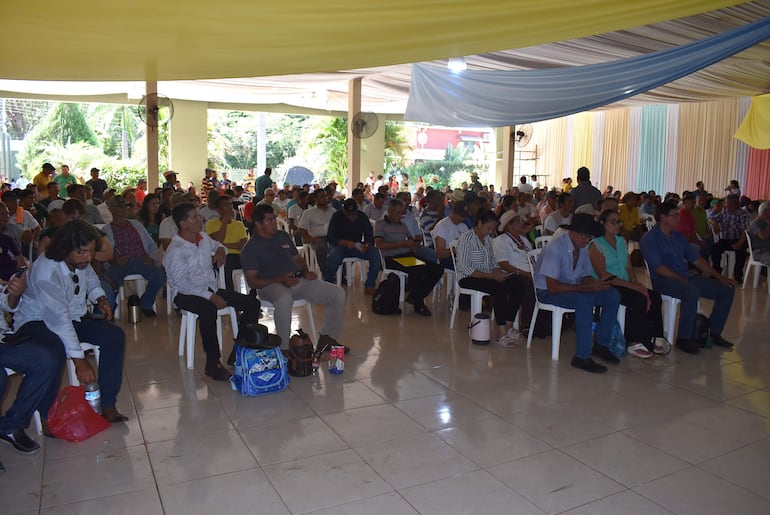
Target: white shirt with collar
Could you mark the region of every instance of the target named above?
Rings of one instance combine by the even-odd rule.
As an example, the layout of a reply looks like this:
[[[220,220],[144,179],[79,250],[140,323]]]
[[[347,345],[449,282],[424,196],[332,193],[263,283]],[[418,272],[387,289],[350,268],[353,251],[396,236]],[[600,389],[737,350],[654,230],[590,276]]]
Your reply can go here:
[[[177,234],[173,237],[163,260],[169,287],[178,294],[199,296],[208,299],[218,290],[217,280],[212,263],[212,257],[219,248],[225,248],[221,243],[217,242],[201,231],[197,244],[187,241]]]
[[[87,302],[95,303],[97,299],[105,295],[98,277],[90,265],[83,269],[70,270],[63,261],[54,261],[44,255],[37,258],[29,271],[28,284],[14,318],[14,325],[17,330],[26,323],[32,321],[44,321],[47,328],[62,340],[68,358],[83,358],[84,354],[72,322],[81,320],[87,311]]]
[[[326,237],[329,225],[332,215],[337,211],[329,204],[325,210],[318,208],[320,207],[315,206],[306,210],[302,215],[299,221],[298,226],[299,228],[306,229],[312,238],[322,237]]]

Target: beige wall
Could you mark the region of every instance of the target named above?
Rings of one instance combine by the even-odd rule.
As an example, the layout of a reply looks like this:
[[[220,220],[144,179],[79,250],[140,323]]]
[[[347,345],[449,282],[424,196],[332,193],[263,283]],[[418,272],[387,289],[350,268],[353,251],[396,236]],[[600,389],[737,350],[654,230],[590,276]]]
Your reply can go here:
[[[374,171],[376,176],[383,173],[385,136],[385,123],[386,119],[383,115],[378,115],[378,126],[377,130],[371,137],[361,140],[361,152],[360,177],[354,177],[352,187],[358,182],[362,182],[368,175],[369,171]]]
[[[207,103],[181,100],[174,100],[174,114],[169,131],[169,141],[170,167],[178,173],[178,179],[185,188],[190,181],[199,189],[201,180],[204,175],[204,170],[207,166],[208,153],[207,148]]]

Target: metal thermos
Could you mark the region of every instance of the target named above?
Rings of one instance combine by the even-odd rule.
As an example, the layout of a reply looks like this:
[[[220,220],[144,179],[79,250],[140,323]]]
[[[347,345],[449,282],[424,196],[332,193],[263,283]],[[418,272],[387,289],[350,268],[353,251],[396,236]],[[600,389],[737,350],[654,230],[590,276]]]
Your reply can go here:
[[[128,318],[129,322],[133,324],[137,324],[141,322],[142,315],[140,299],[137,295],[131,295],[128,299],[127,304]]]

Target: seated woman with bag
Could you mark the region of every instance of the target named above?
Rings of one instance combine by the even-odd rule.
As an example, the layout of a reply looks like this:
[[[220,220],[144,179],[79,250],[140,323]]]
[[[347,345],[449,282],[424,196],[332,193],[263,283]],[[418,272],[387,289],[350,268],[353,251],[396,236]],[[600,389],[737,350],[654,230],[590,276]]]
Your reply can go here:
[[[513,330],[513,321],[518,310],[522,292],[521,285],[514,280],[514,275],[498,267],[494,255],[491,235],[497,227],[498,219],[494,212],[487,210],[479,211],[473,229],[458,237],[456,251],[456,269],[461,287],[482,291],[490,294],[493,298],[495,318],[498,326],[499,335],[497,342],[500,346],[513,348],[517,346],[517,341],[524,338]]]
[[[616,210],[607,209],[600,214],[599,221],[604,229],[604,235],[594,239],[589,249],[589,254],[596,278],[608,282],[621,294],[621,304],[626,307],[626,325],[624,335],[628,344],[626,352],[640,358],[649,358],[654,353],[665,353],[667,346],[655,339],[663,337],[663,327],[660,294],[647,288],[636,280],[630,262],[625,239],[620,234],[620,215]]]

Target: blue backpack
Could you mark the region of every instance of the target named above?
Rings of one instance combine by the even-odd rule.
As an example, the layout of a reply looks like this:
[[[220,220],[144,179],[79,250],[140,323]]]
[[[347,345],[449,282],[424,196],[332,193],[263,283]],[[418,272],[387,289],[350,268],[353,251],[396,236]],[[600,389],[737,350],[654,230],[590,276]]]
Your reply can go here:
[[[283,390],[288,386],[290,379],[287,368],[287,361],[279,348],[265,349],[251,349],[235,344],[236,361],[234,373],[230,380],[232,389],[246,396],[254,396]]]

